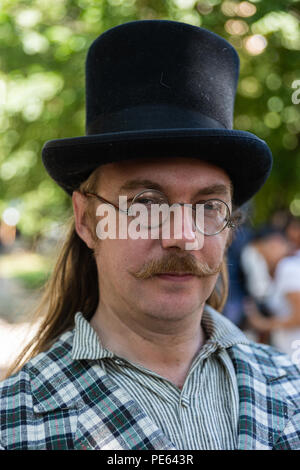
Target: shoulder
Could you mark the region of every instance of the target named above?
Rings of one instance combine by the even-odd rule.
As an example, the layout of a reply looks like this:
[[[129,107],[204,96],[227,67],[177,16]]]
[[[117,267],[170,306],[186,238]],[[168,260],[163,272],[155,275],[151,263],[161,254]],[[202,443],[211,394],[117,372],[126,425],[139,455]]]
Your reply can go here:
[[[72,346],[73,332],[69,331],[61,335],[56,342],[52,345],[50,349],[39,354],[30,360],[15,374],[0,382],[0,400],[7,400],[13,393],[14,397],[18,395],[22,396],[27,394],[28,387],[32,380],[37,379],[46,381],[48,377],[52,376],[59,370],[67,366],[70,362]]]
[[[249,340],[249,344],[237,344],[232,347],[239,351],[244,357],[254,361],[261,362],[269,366],[278,367],[291,367],[296,373],[300,373],[299,364],[295,361],[287,354],[280,351],[277,348],[267,344],[259,343]]]
[[[288,355],[279,351],[271,346],[253,342],[247,345],[236,345],[232,348],[231,357],[235,368],[240,394],[240,398],[249,392],[254,401],[259,401],[262,395],[271,403],[272,402],[277,406],[280,402],[285,404],[292,409],[300,411],[300,361],[295,361]]]
[[[297,291],[300,290],[300,256],[291,256],[283,259],[279,262],[276,268],[274,281],[276,288],[283,292]]]
[[[15,448],[28,448],[28,443],[32,438],[31,434],[33,426],[28,425],[33,422],[34,414],[36,410],[34,406],[38,403],[37,397],[42,394],[51,396],[53,393],[50,384],[60,371],[66,369],[71,362],[71,353],[73,332],[66,332],[56,341],[48,351],[41,353],[26,363],[19,372],[0,382],[0,419],[1,423],[0,434],[0,447],[5,448],[7,442],[11,442],[15,444]]]
[[[295,256],[290,256],[286,257],[279,261],[275,273],[276,276],[281,275],[286,275],[290,273],[296,271],[298,274],[300,271],[300,256],[297,256],[293,255]]]
[[[288,381],[297,383],[299,387],[298,392],[300,397],[300,355],[290,356],[278,350],[272,346],[252,341],[247,344],[235,344],[232,349],[233,357],[236,362],[241,362],[249,365],[252,370],[256,370],[269,380],[277,377],[285,376]]]

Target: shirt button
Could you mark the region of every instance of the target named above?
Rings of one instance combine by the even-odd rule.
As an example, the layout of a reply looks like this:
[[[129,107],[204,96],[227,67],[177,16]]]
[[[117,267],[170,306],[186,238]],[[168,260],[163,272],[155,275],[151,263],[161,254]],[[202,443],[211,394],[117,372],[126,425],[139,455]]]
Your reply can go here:
[[[123,361],[119,359],[115,359],[115,363],[119,365],[124,365],[124,361]]]
[[[189,406],[189,400],[186,398],[182,399],[181,399],[180,403],[182,407],[188,408]]]

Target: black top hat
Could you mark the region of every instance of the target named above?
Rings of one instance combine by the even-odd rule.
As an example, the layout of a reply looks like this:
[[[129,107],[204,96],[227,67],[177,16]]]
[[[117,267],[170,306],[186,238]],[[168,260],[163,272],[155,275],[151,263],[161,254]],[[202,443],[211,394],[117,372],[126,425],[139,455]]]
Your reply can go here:
[[[234,203],[239,206],[251,198],[260,188],[268,177],[272,164],[272,154],[267,144],[252,133],[232,129],[234,103],[239,71],[239,59],[236,50],[224,39],[208,30],[183,23],[161,20],[147,20],[126,23],[108,30],[96,39],[89,48],[86,64],[86,136],[48,141],[42,151],[43,163],[51,176],[69,195],[100,165],[111,162],[157,156],[194,157],[214,164],[224,169],[231,179],[234,189]]]

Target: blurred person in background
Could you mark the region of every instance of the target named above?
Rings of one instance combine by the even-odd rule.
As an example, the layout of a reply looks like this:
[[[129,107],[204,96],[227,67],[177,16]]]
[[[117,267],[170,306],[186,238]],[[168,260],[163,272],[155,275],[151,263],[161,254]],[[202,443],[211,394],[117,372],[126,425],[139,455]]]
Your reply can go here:
[[[269,224],[271,226],[275,229],[277,229],[283,232],[284,232],[287,225],[287,223],[290,217],[290,213],[289,210],[285,209],[279,209],[274,211],[270,217]]]
[[[276,267],[279,261],[291,252],[291,247],[283,232],[271,226],[264,226],[253,233],[250,241],[243,249],[241,255],[241,264],[245,277],[246,288],[249,295],[259,304],[264,304],[266,299],[270,294],[271,284],[274,277]]]
[[[255,243],[257,251],[263,256],[268,268],[271,280],[268,286],[266,282],[266,289],[262,290],[263,295],[256,305],[252,302],[248,301],[245,307],[250,325],[263,334],[269,334],[271,344],[279,350],[288,354],[291,356],[295,350],[296,341],[300,341],[300,225],[297,221],[291,220],[288,224],[285,231],[286,237],[279,231],[276,235],[276,230],[268,235],[268,231],[259,241]],[[268,319],[265,312],[271,316]]]
[[[286,235],[288,239],[291,243],[295,251],[295,255],[299,255],[300,247],[300,217],[297,217],[291,216],[287,222],[285,230]]]

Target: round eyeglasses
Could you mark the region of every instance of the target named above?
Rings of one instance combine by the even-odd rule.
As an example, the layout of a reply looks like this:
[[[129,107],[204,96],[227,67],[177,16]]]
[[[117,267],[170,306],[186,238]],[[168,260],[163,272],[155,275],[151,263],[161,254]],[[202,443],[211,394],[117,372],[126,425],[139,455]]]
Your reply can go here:
[[[185,206],[187,209],[192,210],[192,216],[194,225],[199,232],[207,236],[215,235],[221,232],[227,227],[234,229],[235,225],[231,219],[229,206],[223,201],[219,199],[210,199],[193,204],[183,203],[175,203],[170,205],[168,200],[165,194],[157,190],[151,190],[147,189],[140,192],[131,198],[125,198],[125,204],[121,207],[105,199],[96,193],[86,192],[82,193],[86,196],[92,196],[107,204],[111,205],[121,212],[126,213],[128,217],[136,217],[143,213],[142,224],[144,227],[149,229],[153,228],[160,227],[169,219],[172,211],[176,212],[176,207]]]

